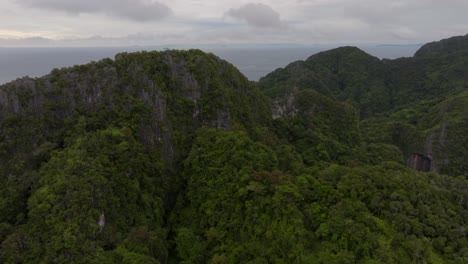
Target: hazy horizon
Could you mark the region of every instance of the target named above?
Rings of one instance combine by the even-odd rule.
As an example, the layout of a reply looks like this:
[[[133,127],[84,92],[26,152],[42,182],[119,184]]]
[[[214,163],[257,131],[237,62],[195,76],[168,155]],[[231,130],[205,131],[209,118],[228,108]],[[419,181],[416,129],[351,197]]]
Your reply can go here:
[[[163,50],[162,46],[154,47],[100,47],[48,48],[44,47],[34,48],[0,48],[0,85],[25,76],[34,77],[40,77],[49,73],[52,69],[57,68],[70,67],[75,65],[84,64],[106,58],[114,58],[115,54],[122,52],[133,52],[145,50]],[[338,47],[344,45],[337,44],[333,45],[325,45],[286,47],[278,47],[270,46],[270,48],[260,47],[256,48],[248,46],[231,48],[215,46],[197,47],[207,52],[211,52],[234,65],[249,79],[255,81],[276,69],[285,67],[290,63],[299,60],[304,60],[308,57],[319,52]],[[388,46],[383,44],[378,45],[354,44],[368,53],[379,58],[384,58],[393,59],[401,57],[410,57],[421,45],[392,45]],[[169,48],[183,48],[183,45],[168,45]]]
[[[215,1],[155,0],[5,0],[0,3],[0,58],[0,83],[4,83],[26,75],[37,77],[48,73],[51,69],[71,66],[113,56],[119,52],[127,51],[200,48],[205,51],[211,51],[235,65],[251,80],[255,80],[279,67],[283,67],[294,60],[305,59],[317,52],[345,45],[357,46],[379,58],[394,58],[412,55],[421,44],[454,36],[467,34],[468,30],[468,1],[454,0],[439,1],[417,0],[401,0],[397,1],[377,0],[295,0],[291,1],[275,0],[221,0]]]

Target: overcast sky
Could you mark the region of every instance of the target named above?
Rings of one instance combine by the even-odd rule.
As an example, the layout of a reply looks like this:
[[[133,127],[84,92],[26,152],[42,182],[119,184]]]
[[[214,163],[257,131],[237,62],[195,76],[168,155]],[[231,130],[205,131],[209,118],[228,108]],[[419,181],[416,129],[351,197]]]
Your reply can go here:
[[[0,0],[0,46],[117,46],[140,45],[164,45],[177,44],[194,45],[209,44],[224,45],[250,43],[295,43],[299,44],[334,43],[389,43],[393,44],[420,43],[468,33],[468,0],[261,0],[257,1],[241,0]]]

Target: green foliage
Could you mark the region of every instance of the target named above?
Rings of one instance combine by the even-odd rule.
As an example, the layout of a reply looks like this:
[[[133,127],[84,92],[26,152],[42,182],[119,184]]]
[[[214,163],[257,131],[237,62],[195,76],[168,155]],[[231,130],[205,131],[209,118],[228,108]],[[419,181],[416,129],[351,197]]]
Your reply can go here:
[[[50,75],[36,79],[22,79],[0,87],[0,263],[430,263],[465,263],[468,258],[466,230],[467,208],[467,129],[466,56],[461,48],[454,53],[430,48],[429,53],[416,58],[380,61],[352,46],[321,53],[273,72],[256,84],[248,81],[232,64],[199,50],[126,53],[118,54],[114,60],[108,59],[70,68],[54,69]],[[421,173],[405,167],[403,162],[414,153],[432,154],[433,170],[449,174]]]
[[[382,143],[397,146],[406,158],[414,152],[424,152],[419,149],[423,142],[423,137],[422,132],[418,130],[415,126],[408,123],[393,119],[385,118],[374,118],[361,121],[360,126],[364,141],[370,143]]]
[[[395,170],[382,167],[360,167],[352,169],[333,165],[325,169],[319,169],[316,177],[305,175],[301,183],[314,183],[309,185],[301,185],[309,189],[311,205],[307,211],[310,215],[319,214],[320,218],[312,217],[319,220],[310,223],[319,239],[330,242],[330,244],[322,242],[322,249],[327,253],[322,256],[329,258],[330,252],[342,252],[353,257],[356,262],[367,261],[373,259],[378,262],[390,263],[425,262],[432,253],[437,258],[454,261],[463,259],[465,253],[461,250],[467,242],[466,238],[459,239],[465,232],[458,229],[464,225],[464,218],[466,214],[466,204],[456,198],[464,195],[465,191],[453,185],[459,184],[466,186],[466,180],[452,178],[435,174],[416,174],[410,170]],[[434,247],[435,241],[450,241],[457,241],[457,256],[448,254],[443,250],[444,246]],[[447,215],[445,209],[439,206],[444,203],[451,204],[452,217]],[[449,218],[452,222],[452,228],[442,227]]]
[[[403,154],[404,161],[409,159],[414,152],[433,157],[433,170],[454,175],[466,175],[466,168],[462,159],[467,155],[465,140],[461,135],[466,132],[466,105],[466,85],[468,68],[467,37],[462,36],[427,44],[412,58],[404,58],[393,60],[379,60],[354,47],[344,47],[316,54],[306,60],[292,63],[284,69],[279,69],[260,79],[259,86],[275,103],[289,100],[290,94],[311,90],[335,100],[348,103],[360,110],[362,139],[366,143],[383,143],[397,146]],[[320,151],[316,153],[312,150],[307,152],[298,151],[308,160],[324,159],[330,160],[328,151]],[[328,143],[326,149],[337,149]],[[332,127],[341,128],[336,122]],[[301,147],[307,145],[300,142]],[[332,138],[336,140],[336,134]]]
[[[260,262],[270,262],[289,263],[299,260],[306,252],[304,247],[307,242],[307,236],[302,223],[302,214],[294,203],[303,200],[290,175],[274,170],[277,166],[275,153],[263,145],[253,142],[244,133],[228,132],[212,130],[201,130],[186,161],[187,187],[186,194],[180,197],[179,205],[182,209],[177,218],[179,222],[175,239],[178,255],[182,262],[191,263],[200,263],[222,261],[231,263]],[[296,247],[300,243],[304,244],[300,247]]]
[[[247,262],[307,262],[313,259],[318,263],[372,262],[399,263],[425,261],[429,259],[442,259],[455,261],[464,257],[462,249],[466,244],[462,229],[466,215],[466,205],[461,198],[466,194],[467,181],[461,178],[456,179],[435,174],[421,174],[389,162],[394,159],[392,152],[399,153],[398,149],[392,146],[369,146],[371,154],[386,148],[381,154],[374,154],[372,162],[383,165],[351,168],[334,165],[322,165],[308,169],[307,173],[296,178],[278,171],[263,171],[272,167],[255,168],[253,164],[264,164],[251,158],[249,151],[257,152],[255,144],[240,134],[217,131],[201,131],[186,163],[186,172],[189,176],[186,193],[179,198],[178,223],[175,239],[179,260],[188,263],[199,263],[221,261],[232,263]],[[459,241],[451,244],[460,255],[452,255],[446,252],[446,244],[435,247],[435,241],[443,242]],[[446,215],[447,209],[442,210],[440,204],[450,204],[452,215]],[[442,223],[449,219],[453,222],[451,229]],[[258,153],[256,159],[265,155]]]
[[[370,144],[365,146],[366,147],[365,152],[368,153],[368,163],[375,165],[383,164],[381,163],[385,162],[389,162],[390,161],[398,163],[404,163],[403,155],[399,148],[394,145],[385,144],[381,143],[374,144]]]
[[[28,222],[25,228],[29,231],[25,234],[29,240],[22,250],[26,261],[33,261],[39,257],[45,262],[85,263],[94,259],[99,252],[99,248],[114,248],[123,239],[122,235],[129,232],[129,226],[147,226],[157,230],[162,225],[164,216],[161,183],[157,174],[161,169],[159,161],[144,151],[143,146],[136,142],[128,129],[109,128],[105,130],[84,134],[77,138],[62,151],[56,152],[48,163],[41,168],[39,184],[29,199],[28,212]],[[101,229],[98,224],[99,215],[104,213],[107,220],[105,226]],[[5,251],[6,256],[16,253]],[[158,243],[165,243],[162,237]],[[161,252],[154,252],[156,257]]]
[[[303,90],[294,95],[296,111],[292,117],[281,117],[273,121],[274,128],[274,132],[284,141],[294,146],[296,151],[301,154],[305,163],[311,165],[321,161],[344,163],[352,160],[355,154],[355,149],[360,143],[360,134],[358,126],[358,120],[357,111],[351,106],[345,103],[339,103],[314,91],[308,90]]]
[[[262,90],[269,96],[273,98],[285,95],[292,89],[312,89],[320,93],[343,101],[347,101],[361,110],[361,116],[368,116],[378,111],[386,110],[390,107],[389,92],[386,88],[384,79],[385,73],[384,65],[376,58],[369,55],[355,47],[345,47],[323,52],[312,56],[302,63],[302,61],[290,64],[284,69],[277,70],[261,79],[259,84]]]
[[[468,153],[468,140],[466,136],[468,132],[468,114],[467,110],[468,104],[468,92],[464,92],[454,96],[450,97],[430,108],[422,120],[420,127],[426,131],[426,143],[432,150],[435,163],[440,172],[452,175],[462,175],[468,178],[468,168],[466,162],[466,153]]]
[[[459,36],[453,37],[439,41],[428,43],[422,47],[416,52],[415,57],[420,57],[437,56],[450,54],[462,52],[468,50],[468,35],[463,36]]]

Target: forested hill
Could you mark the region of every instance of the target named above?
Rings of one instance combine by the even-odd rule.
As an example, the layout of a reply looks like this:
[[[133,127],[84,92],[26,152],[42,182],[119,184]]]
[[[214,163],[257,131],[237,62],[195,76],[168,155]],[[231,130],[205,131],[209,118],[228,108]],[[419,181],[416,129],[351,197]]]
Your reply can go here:
[[[467,221],[468,217],[467,142],[468,118],[468,57],[462,50],[462,40],[457,40],[456,52],[444,52],[455,47],[451,44],[434,44],[414,58],[379,60],[354,47],[345,47],[321,53],[273,72],[257,83],[249,82],[232,64],[198,50],[127,53],[90,64],[55,70],[40,79],[23,78],[0,86],[0,263],[464,263],[468,260]]]
[[[323,94],[342,101],[347,101],[360,109],[362,118],[364,118],[420,103],[423,100],[429,100],[455,94],[467,90],[467,86],[468,44],[468,37],[464,36],[427,44],[417,51],[415,57],[390,60],[386,59],[380,60],[355,47],[343,47],[315,54],[304,61],[293,62],[283,69],[278,69],[259,80],[259,86],[265,94],[273,98],[280,97],[294,89],[313,89]]]
[[[432,170],[457,175],[468,175],[468,169],[465,156],[468,150],[467,104],[468,96],[468,39],[465,35],[424,45],[417,53],[415,57],[392,60],[380,60],[355,47],[344,47],[316,54],[303,61],[294,62],[283,69],[278,69],[259,80],[259,87],[273,102],[273,113],[293,111],[287,104],[297,107],[296,98],[301,98],[303,93],[317,92],[333,100],[358,109],[360,120],[361,138],[364,143],[385,143],[397,146],[403,153],[406,162],[415,153],[432,156]],[[302,111],[297,116],[302,119]],[[278,117],[285,117],[281,113]],[[334,128],[340,126],[335,123]],[[317,107],[315,103],[312,108]]]
[[[444,55],[456,53],[461,52],[468,52],[468,34],[464,36],[459,36],[453,37],[439,41],[432,42],[427,44],[422,47],[415,53],[415,57],[422,57]]]

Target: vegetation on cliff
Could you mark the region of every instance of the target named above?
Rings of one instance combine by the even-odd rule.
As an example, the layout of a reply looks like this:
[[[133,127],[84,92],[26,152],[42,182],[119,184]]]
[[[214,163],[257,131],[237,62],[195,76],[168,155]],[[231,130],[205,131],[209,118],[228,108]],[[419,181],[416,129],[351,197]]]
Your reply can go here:
[[[468,169],[466,164],[468,124],[467,59],[460,44],[456,55],[439,50],[446,44],[423,49],[415,58],[381,61],[356,48],[346,47],[318,54],[269,74],[257,84],[250,82],[229,63],[198,50],[128,53],[119,54],[115,58],[59,70],[37,79],[23,78],[0,87],[0,263],[465,263],[468,258],[467,222],[468,216]],[[404,165],[414,153],[433,155],[432,172],[419,172]]]
[[[465,35],[424,45],[415,57],[392,60],[379,60],[354,47],[345,47],[323,52],[312,56],[306,60],[292,63],[283,69],[279,69],[260,79],[259,86],[273,102],[273,110],[282,108],[286,99],[299,92],[312,90],[335,101],[351,105],[359,111],[361,136],[361,140],[368,144],[383,143],[397,146],[403,154],[405,160],[409,159],[414,152],[432,156],[434,170],[441,172],[468,177],[468,172],[465,168],[466,137],[462,135],[468,133],[466,105],[466,96],[468,76],[468,41]],[[339,123],[334,127],[341,129]],[[283,113],[279,118],[288,115]]]

